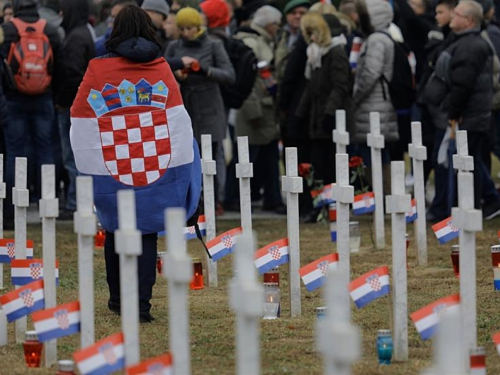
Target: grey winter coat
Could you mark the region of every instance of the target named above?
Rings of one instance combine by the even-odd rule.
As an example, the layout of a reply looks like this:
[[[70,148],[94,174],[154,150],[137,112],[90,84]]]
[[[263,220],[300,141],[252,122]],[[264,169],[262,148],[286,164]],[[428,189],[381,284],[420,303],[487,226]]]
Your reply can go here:
[[[372,24],[376,32],[370,35],[362,45],[355,76],[354,97],[354,104],[356,109],[354,138],[356,142],[366,142],[366,134],[370,132],[370,112],[380,112],[381,132],[386,141],[397,141],[399,137],[396,112],[391,102],[387,85],[381,81],[382,74],[388,81],[392,79],[394,55],[394,43],[388,35],[388,29],[393,17],[391,6],[386,0],[367,0],[366,3]],[[384,96],[383,83],[385,87],[386,99]]]
[[[251,93],[236,114],[236,136],[248,136],[250,145],[265,145],[279,138],[279,127],[275,119],[274,100],[267,90],[263,80],[258,73]],[[254,51],[258,61],[265,61],[271,64],[274,57],[272,37],[262,28],[257,25],[252,25],[251,28],[242,29],[234,37],[240,40]]]
[[[185,107],[191,118],[195,138],[200,143],[202,134],[210,134],[213,142],[221,141],[225,138],[227,125],[227,121],[223,102],[218,84],[229,84],[235,81],[235,73],[232,65],[221,41],[210,38],[204,33],[193,41],[179,40],[169,43],[164,58],[189,56],[198,60],[203,71],[208,72],[208,75],[197,73],[189,73],[186,79],[180,82],[180,87]]]

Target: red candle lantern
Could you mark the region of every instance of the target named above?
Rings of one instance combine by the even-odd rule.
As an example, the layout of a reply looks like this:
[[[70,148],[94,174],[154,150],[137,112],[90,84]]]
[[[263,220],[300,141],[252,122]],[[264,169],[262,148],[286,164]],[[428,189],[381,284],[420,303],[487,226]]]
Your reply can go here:
[[[158,273],[161,275],[162,273],[163,259],[165,252],[158,252],[157,255],[157,262],[156,264]]]
[[[492,265],[495,269],[496,268],[500,267],[500,245],[493,245],[495,246],[491,246],[491,249]]]
[[[202,265],[201,258],[194,258],[192,259],[193,267],[193,278],[190,284],[190,289],[195,290],[204,289],[203,269]]]
[[[104,248],[105,238],[105,230],[99,227],[95,236],[95,248],[100,249]]]
[[[486,374],[486,358],[485,349],[482,347],[478,347],[470,350],[470,363],[471,373],[474,374]]]
[[[409,236],[408,234],[405,234],[406,242],[406,265],[408,270],[409,268],[408,258],[409,256],[409,247],[410,243]]]
[[[270,270],[270,271],[263,274],[263,282],[266,283],[277,283],[279,288],[279,281],[280,277],[279,272],[279,268],[277,267],[275,267]]]
[[[460,249],[459,245],[453,245],[452,248],[451,253],[451,257],[455,278],[460,278],[459,258],[459,249]]]
[[[26,363],[28,367],[38,367],[40,366],[43,344],[39,342],[36,331],[26,331],[25,341],[23,345],[24,349],[24,354]]]

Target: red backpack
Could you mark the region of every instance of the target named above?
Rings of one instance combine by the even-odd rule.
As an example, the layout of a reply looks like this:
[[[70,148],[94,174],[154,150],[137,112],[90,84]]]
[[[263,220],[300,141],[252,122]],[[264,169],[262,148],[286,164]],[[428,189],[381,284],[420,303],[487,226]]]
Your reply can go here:
[[[12,22],[17,29],[20,37],[19,41],[12,43],[10,49],[7,60],[13,75],[17,90],[22,93],[29,95],[35,95],[44,93],[49,88],[52,78],[51,74],[53,63],[53,52],[48,38],[44,31],[46,21],[41,19],[34,23],[26,23],[18,18],[14,18]]]

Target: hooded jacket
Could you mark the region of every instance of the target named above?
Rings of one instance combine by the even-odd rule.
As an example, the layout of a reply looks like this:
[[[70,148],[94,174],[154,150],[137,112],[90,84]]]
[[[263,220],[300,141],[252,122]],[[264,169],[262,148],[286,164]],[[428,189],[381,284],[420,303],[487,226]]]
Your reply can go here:
[[[375,31],[366,39],[361,48],[355,77],[354,96],[354,103],[356,107],[355,128],[355,138],[357,142],[366,142],[366,136],[370,131],[370,112],[380,112],[381,134],[385,136],[385,141],[397,141],[399,137],[396,113],[389,96],[384,97],[382,74],[388,81],[392,80],[394,56],[394,41],[387,35],[393,16],[392,8],[386,0],[367,0],[366,3],[372,25]],[[388,87],[385,87],[385,92],[388,93]]]
[[[64,58],[62,74],[63,78],[60,90],[57,94],[56,99],[56,103],[63,108],[71,107],[90,60],[95,57],[95,48],[93,31],[87,22],[89,15],[89,5],[87,0],[62,0],[61,5],[64,18],[62,25],[67,36],[63,44],[63,54]]]
[[[62,43],[57,28],[47,22],[44,31],[48,38],[53,52],[54,61],[52,71],[48,71],[52,76],[52,90],[57,92],[61,81]],[[12,0],[14,16],[27,23],[36,23],[40,18],[37,9],[37,0]],[[1,24],[0,35],[1,53],[3,58],[7,57],[11,47],[11,43],[19,41],[19,34],[17,29],[12,22]],[[7,93],[8,98],[21,97],[25,94],[12,91]],[[44,94],[50,94],[50,91]]]

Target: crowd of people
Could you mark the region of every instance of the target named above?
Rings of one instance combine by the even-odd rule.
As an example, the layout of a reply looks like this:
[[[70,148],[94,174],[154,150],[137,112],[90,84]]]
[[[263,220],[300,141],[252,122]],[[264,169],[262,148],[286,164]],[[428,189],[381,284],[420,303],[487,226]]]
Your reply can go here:
[[[474,158],[475,207],[483,209],[484,218],[490,219],[500,214],[500,197],[491,175],[491,154],[500,158],[500,33],[493,0],[342,0],[313,3],[308,0],[45,0],[14,0],[4,5],[0,36],[2,86],[0,92],[1,151],[6,155],[7,202],[4,212],[6,229],[13,225],[13,209],[10,203],[17,156],[27,156],[30,164],[30,188],[33,202],[40,198],[40,165],[57,164],[59,181],[63,181],[65,205],[60,212],[60,219],[71,219],[76,208],[75,183],[77,171],[70,141],[70,111],[90,60],[109,55],[107,42],[112,34],[114,20],[123,8],[131,4],[140,6],[150,17],[164,57],[177,80],[185,107],[190,116],[195,139],[201,146],[201,134],[211,134],[213,155],[217,167],[216,190],[217,214],[239,209],[239,190],[234,166],[238,162],[236,136],[247,136],[254,173],[251,183],[252,201],[262,201],[261,210],[285,213],[279,181],[283,147],[297,147],[299,162],[312,164],[315,180],[323,184],[335,183],[335,147],[332,141],[336,110],[345,110],[351,142],[348,151],[351,156],[361,156],[370,177],[370,150],[366,143],[370,127],[370,112],[378,112],[386,146],[383,152],[384,190],[390,186],[389,162],[403,159],[410,142],[410,121],[421,121],[424,141],[429,156],[425,164],[425,179],[434,171],[435,196],[428,208],[427,217],[430,222],[448,218],[456,201],[456,177],[449,162],[456,130],[468,130],[468,151]],[[303,194],[299,203],[303,221],[316,221],[317,212],[308,194]],[[38,34],[26,42],[26,32]]]

